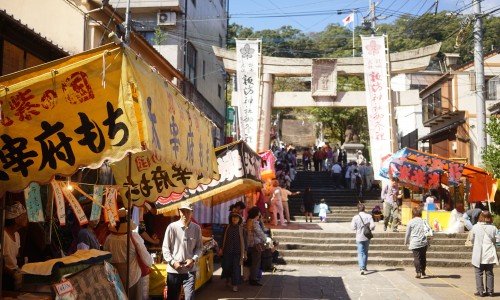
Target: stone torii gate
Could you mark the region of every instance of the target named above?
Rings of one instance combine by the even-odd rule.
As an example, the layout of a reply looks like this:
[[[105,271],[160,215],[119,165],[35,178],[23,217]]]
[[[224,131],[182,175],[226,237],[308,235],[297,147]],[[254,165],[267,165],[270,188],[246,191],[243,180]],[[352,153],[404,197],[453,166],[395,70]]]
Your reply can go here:
[[[259,98],[260,118],[258,126],[259,137],[257,153],[267,150],[270,143],[271,115],[272,107],[355,107],[366,106],[365,91],[338,92],[335,96],[313,96],[312,91],[300,92],[273,92],[274,77],[312,77],[314,59],[296,58],[287,58],[267,56],[263,56],[260,63],[261,77],[261,94]],[[439,52],[441,42],[428,46],[412,50],[390,54],[390,69],[391,75],[395,74],[408,73],[425,70],[429,64],[431,58]],[[336,72],[341,75],[351,75],[364,76],[363,57],[336,58]],[[236,51],[217,47],[212,47],[216,57],[223,62],[225,70],[233,75],[237,70]],[[392,92],[392,98],[393,104],[415,105],[420,103],[418,90],[409,90],[401,92]],[[234,93],[232,105],[237,106],[237,97]]]

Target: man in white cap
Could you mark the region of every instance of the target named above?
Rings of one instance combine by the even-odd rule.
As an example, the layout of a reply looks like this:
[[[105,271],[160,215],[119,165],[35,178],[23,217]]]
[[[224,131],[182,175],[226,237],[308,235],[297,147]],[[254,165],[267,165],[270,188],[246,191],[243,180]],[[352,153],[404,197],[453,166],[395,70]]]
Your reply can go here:
[[[185,202],[180,205],[179,210],[180,220],[172,223],[167,227],[165,234],[162,248],[163,256],[168,264],[167,269],[167,300],[177,300],[179,297],[182,286],[186,300],[193,300],[196,276],[196,263],[202,254],[202,236],[200,226],[191,221],[193,211],[193,207],[189,202]]]
[[[4,262],[2,287],[6,290],[13,290],[19,288],[22,276],[19,270],[19,267],[17,263],[17,258],[19,255],[19,250],[21,245],[20,240],[19,230],[28,225],[28,220],[26,210],[24,206],[19,202],[17,201],[12,204],[5,207],[5,220],[3,244],[3,251]]]

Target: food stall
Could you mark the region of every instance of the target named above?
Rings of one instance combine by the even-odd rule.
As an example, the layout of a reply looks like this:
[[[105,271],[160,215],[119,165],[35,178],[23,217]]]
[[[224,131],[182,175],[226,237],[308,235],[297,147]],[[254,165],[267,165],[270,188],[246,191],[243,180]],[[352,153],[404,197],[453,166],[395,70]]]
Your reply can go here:
[[[404,148],[383,160],[380,175],[385,178],[397,177],[400,183],[406,190],[401,210],[402,224],[406,224],[411,218],[411,208],[423,205],[424,210],[422,217],[427,219],[431,225],[440,225],[440,230],[446,230],[452,209],[464,205],[458,201],[466,200],[470,203],[486,201],[493,203],[497,187],[496,180],[486,170],[436,155],[408,148]],[[445,192],[448,196],[447,202],[428,203],[427,199],[423,199],[423,195],[427,193],[432,194],[431,191],[438,193]],[[468,197],[463,195],[468,191]]]
[[[178,205],[184,201],[188,201],[194,205],[195,209],[193,217],[194,221],[200,221],[204,238],[204,254],[198,262],[198,269],[195,287],[196,290],[212,278],[214,254],[211,248],[212,237],[215,233],[212,229],[212,222],[215,208],[223,207],[221,213],[227,213],[226,220],[229,212],[223,204],[240,196],[262,189],[260,168],[261,158],[243,141],[238,141],[215,149],[220,177],[219,179],[212,179],[209,183],[199,184],[195,189],[187,189],[182,193],[173,193],[168,197],[159,197],[155,204],[159,215],[172,216],[176,214]],[[150,279],[150,296],[163,295],[163,289],[166,276],[166,266],[160,259],[155,264]]]
[[[3,138],[0,142],[0,156],[21,159],[6,163],[0,173],[0,197],[7,192],[19,192],[32,193],[36,197],[26,198],[26,206],[35,219],[47,213],[51,223],[54,210],[60,225],[64,226],[66,222],[66,208],[69,203],[79,225],[89,222],[79,204],[79,197],[90,199],[105,212],[105,220],[112,223],[117,217],[117,189],[119,188],[125,207],[140,206],[146,201],[154,202],[159,195],[168,196],[174,191],[182,192],[186,187],[194,188],[212,178],[219,178],[212,141],[212,123],[170,83],[127,46],[111,44],[10,75],[0,77],[0,93],[5,102],[1,106],[1,125]],[[84,168],[97,169],[105,163],[115,164],[116,173],[126,174],[125,178],[117,177],[118,186],[96,184],[84,191],[79,182],[71,182],[71,175]],[[36,191],[38,184],[49,185],[46,208],[39,205],[40,193]],[[150,166],[155,167],[160,177],[144,177],[141,171]],[[3,204],[8,199],[2,197]]]

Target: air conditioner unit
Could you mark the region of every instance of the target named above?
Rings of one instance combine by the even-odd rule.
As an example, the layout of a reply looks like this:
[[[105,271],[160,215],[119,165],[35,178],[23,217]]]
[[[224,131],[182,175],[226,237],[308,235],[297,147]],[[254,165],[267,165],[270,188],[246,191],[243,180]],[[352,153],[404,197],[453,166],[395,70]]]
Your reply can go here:
[[[160,26],[169,26],[176,25],[176,13],[172,11],[167,11],[169,12],[158,12],[157,17],[157,25]]]

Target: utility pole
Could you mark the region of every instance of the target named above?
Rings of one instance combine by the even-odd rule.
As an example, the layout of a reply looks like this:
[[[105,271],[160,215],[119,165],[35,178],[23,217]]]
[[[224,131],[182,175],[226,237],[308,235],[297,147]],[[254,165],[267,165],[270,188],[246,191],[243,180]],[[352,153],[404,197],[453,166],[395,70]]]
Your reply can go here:
[[[474,62],[475,74],[476,110],[477,146],[478,161],[473,164],[477,166],[482,166],[482,159],[480,153],[486,146],[486,141],[485,122],[486,124],[484,93],[485,88],[484,73],[483,39],[482,28],[482,15],[480,1],[478,0],[471,0],[474,7],[474,15],[475,19],[474,28]]]
[[[125,37],[124,39],[126,44],[129,44],[130,40],[130,26],[131,28],[130,21],[130,4],[131,0],[128,0],[126,9],[125,22]]]
[[[376,22],[375,8],[376,6],[373,0],[369,0],[370,11],[371,15],[371,28],[374,32],[375,31],[376,25],[375,20]]]

